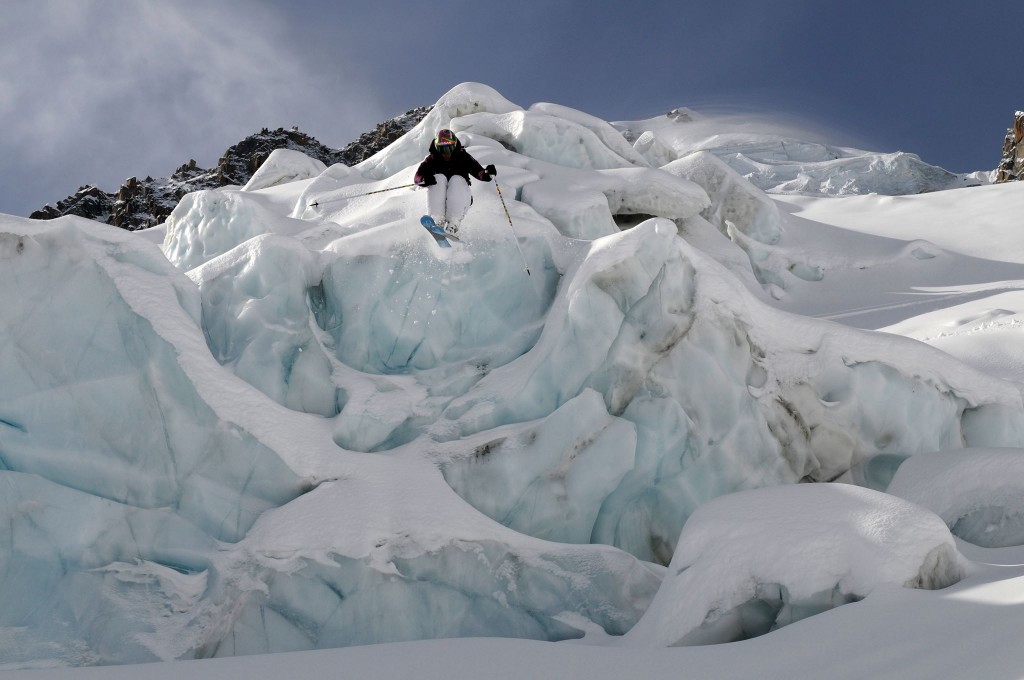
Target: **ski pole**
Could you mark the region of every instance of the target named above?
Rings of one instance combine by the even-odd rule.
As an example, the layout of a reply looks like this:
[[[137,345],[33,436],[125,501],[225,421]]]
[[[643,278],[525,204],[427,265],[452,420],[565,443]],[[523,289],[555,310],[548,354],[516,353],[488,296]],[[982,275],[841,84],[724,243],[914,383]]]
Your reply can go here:
[[[515,243],[523,261],[525,270],[528,275],[531,275],[527,261],[519,244],[517,236],[508,210],[503,198],[498,182],[495,180],[494,184],[497,190],[498,195],[512,231]]]
[[[381,193],[417,186],[415,183],[411,183],[405,185],[367,192],[351,196],[340,197],[335,200],[348,200],[360,197]],[[320,203],[316,201],[308,206],[310,207],[317,207]]]

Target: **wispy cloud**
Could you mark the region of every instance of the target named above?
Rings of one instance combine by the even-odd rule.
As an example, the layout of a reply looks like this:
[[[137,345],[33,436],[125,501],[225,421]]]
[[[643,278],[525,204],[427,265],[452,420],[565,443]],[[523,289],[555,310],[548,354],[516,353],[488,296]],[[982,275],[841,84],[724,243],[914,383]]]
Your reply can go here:
[[[108,0],[17,0],[5,4],[5,17],[0,32],[0,149],[7,161],[0,177],[5,194],[18,182],[18,173],[29,172],[44,186],[49,165],[62,164],[62,175],[80,178],[72,181],[115,184],[131,174],[161,174],[172,170],[169,164],[194,158],[210,165],[227,145],[264,126],[321,123],[373,119],[376,115],[372,92],[354,80],[344,100],[324,90],[322,73],[304,61],[301,48],[290,42],[287,18],[271,7],[250,1],[112,2]],[[0,198],[0,211],[40,207],[43,203],[24,205],[15,194]],[[59,198],[77,187],[43,187],[38,190],[51,192],[42,202]],[[357,129],[309,131],[351,139]]]

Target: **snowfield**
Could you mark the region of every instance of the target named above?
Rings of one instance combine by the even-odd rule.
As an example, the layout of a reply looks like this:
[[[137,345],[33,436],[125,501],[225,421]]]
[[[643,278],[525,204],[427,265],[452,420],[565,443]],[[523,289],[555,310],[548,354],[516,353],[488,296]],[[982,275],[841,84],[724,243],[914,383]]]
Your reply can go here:
[[[294,151],[275,151],[247,185],[189,194],[163,225],[133,234],[75,217],[43,222],[0,215],[0,479],[0,666],[11,678],[316,677],[342,669],[353,677],[705,677],[851,678],[1024,677],[1020,605],[1024,600],[1024,253],[1018,231],[1024,208],[1024,184],[990,185],[987,174],[955,175],[915,157],[834,147],[798,133],[678,110],[657,119],[611,123],[551,102],[522,108],[485,85],[465,83],[445,94],[421,124],[356,167],[325,166]],[[451,127],[479,162],[497,166],[500,190],[479,181],[456,247],[441,250],[419,224],[426,193],[406,187],[437,128]]]

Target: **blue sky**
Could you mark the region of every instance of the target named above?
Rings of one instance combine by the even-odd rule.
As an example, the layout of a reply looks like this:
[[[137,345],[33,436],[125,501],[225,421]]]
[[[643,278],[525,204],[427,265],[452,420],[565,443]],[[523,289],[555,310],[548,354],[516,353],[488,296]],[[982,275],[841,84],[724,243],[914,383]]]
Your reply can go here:
[[[297,125],[327,144],[340,147],[382,119],[434,101],[464,80],[486,83],[523,107],[543,100],[567,105],[609,120],[641,119],[678,107],[754,112],[798,120],[827,134],[830,141],[883,151],[907,150],[954,172],[995,168],[1002,138],[1015,110],[1024,108],[1024,86],[1019,59],[1024,2],[907,1],[745,0],[646,2],[436,0],[429,2],[270,0],[6,0],[0,34],[0,155],[0,212],[24,215],[91,182],[111,192],[128,176],[165,176],[190,158],[210,167],[224,149],[260,128]]]

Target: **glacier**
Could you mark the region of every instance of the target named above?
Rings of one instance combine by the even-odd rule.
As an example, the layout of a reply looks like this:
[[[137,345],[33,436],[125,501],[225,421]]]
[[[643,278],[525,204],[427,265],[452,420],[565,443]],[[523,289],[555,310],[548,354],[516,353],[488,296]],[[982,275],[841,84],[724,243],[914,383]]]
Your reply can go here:
[[[899,151],[887,153],[833,145],[788,123],[735,114],[707,113],[681,108],[659,118],[616,122],[615,126],[634,142],[634,147],[651,164],[660,167],[695,154],[712,154],[754,186],[769,193],[832,196],[875,194],[896,196],[990,184],[994,181],[995,172],[953,173],[925,162],[916,154]]]
[[[734,139],[686,153],[687,115],[616,125],[554,103],[519,107],[488,86],[467,82],[448,92],[410,133],[359,165],[323,167],[296,152],[274,153],[248,185],[188,194],[163,225],[134,234],[72,217],[45,223],[0,215],[0,285],[12,294],[0,309],[0,483],[6,489],[0,502],[0,667],[107,664],[289,651],[458,636],[562,640],[614,636],[618,645],[716,642],[760,634],[888,585],[941,589],[964,577],[966,562],[950,533],[982,545],[1017,545],[1022,511],[1010,501],[963,505],[912,490],[941,452],[1002,451],[1011,458],[1024,446],[1024,398],[1021,388],[921,342],[792,313],[785,306],[837,273],[837,261],[787,247],[796,223],[771,196],[781,185],[754,181],[734,158]],[[502,195],[478,182],[458,247],[442,251],[418,224],[425,193],[405,186],[438,127],[451,127],[481,163],[497,165]],[[866,184],[911,172],[868,165],[842,166]],[[785,560],[789,550],[824,554],[838,545],[849,552],[799,569]],[[944,261],[941,248],[917,242],[898,251],[913,262]],[[810,163],[828,150],[789,147],[787,161]],[[992,479],[978,472],[979,485],[947,496],[979,498]],[[859,543],[857,536],[888,521],[894,532]],[[757,626],[735,623],[759,611]]]

